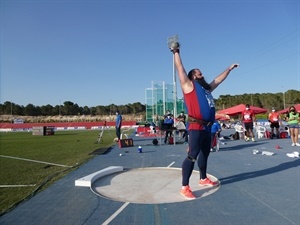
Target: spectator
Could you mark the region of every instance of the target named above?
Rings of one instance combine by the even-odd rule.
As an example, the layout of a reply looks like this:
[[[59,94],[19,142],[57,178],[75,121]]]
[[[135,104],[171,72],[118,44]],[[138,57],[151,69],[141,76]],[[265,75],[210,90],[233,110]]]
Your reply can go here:
[[[253,130],[253,123],[255,120],[255,115],[253,111],[253,110],[250,109],[250,105],[248,104],[246,104],[245,109],[242,113],[242,117],[241,119],[244,124],[244,127],[246,131],[245,140],[248,141],[249,141],[249,136],[253,137],[252,138],[252,141],[255,142]]]
[[[220,124],[216,119],[212,125],[211,130],[211,151],[215,150],[214,149],[214,142],[217,142],[219,137],[220,137],[220,134],[222,130]]]
[[[186,128],[186,114],[185,116],[184,111],[181,111],[181,112],[177,118],[178,121],[183,123]],[[186,142],[187,144],[188,140],[187,130],[186,129],[184,130],[179,131],[181,134],[181,138],[185,140],[185,144]]]
[[[172,119],[171,114],[169,114],[164,120],[164,125],[167,125],[167,128],[165,132],[165,138],[164,143],[166,144],[169,137],[172,137],[173,128],[174,122],[173,117]]]
[[[173,116],[170,111],[171,110],[166,110],[165,115],[164,113],[163,119],[165,119],[170,115],[173,119]]]
[[[299,129],[299,125],[300,117],[298,111],[297,113],[294,106],[290,106],[288,114],[287,120],[289,127],[290,136],[292,141],[292,146],[300,146],[299,142],[298,141]]]
[[[272,107],[272,110],[270,114],[269,112],[268,119],[270,123],[271,133],[270,138],[272,139],[274,137],[278,138],[280,137],[279,132],[279,122],[280,116],[278,112],[277,113],[274,107]],[[274,132],[274,131],[274,127],[276,130],[276,136]]]
[[[115,125],[116,131],[116,135],[118,139],[119,142],[121,134],[122,121],[122,117],[119,111],[117,109],[116,114],[116,127]]]

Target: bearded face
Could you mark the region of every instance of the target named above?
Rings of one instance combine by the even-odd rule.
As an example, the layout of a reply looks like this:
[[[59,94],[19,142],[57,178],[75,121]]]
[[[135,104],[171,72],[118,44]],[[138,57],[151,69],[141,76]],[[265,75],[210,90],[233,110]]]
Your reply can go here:
[[[204,89],[209,90],[211,89],[210,83],[209,85],[204,78],[204,77],[200,78],[195,78],[194,80],[204,88]]]

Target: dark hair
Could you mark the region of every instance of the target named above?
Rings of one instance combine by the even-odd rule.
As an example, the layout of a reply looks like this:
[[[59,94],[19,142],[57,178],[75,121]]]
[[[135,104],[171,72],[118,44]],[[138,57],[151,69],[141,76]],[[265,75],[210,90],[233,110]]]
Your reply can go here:
[[[247,106],[245,107],[250,108],[250,105],[248,104],[245,105]]]
[[[292,108],[293,109],[295,110],[295,107],[294,106],[290,106],[289,108],[289,112]]]
[[[193,77],[195,74],[196,69],[191,69],[193,70],[190,70],[188,74],[188,78],[191,80],[193,80]]]

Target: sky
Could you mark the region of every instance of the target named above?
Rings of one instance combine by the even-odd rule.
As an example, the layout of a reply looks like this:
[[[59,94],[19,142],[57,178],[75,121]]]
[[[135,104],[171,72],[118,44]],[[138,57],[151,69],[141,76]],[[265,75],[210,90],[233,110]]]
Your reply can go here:
[[[124,105],[139,102],[145,105],[145,89],[152,87],[152,81],[173,84],[173,57],[167,46],[167,39],[177,34],[181,45],[181,56],[186,72],[194,68],[199,68],[208,82],[210,82],[233,63],[239,63],[240,67],[232,71],[229,76],[212,94],[216,99],[221,95],[235,95],[261,93],[277,93],[289,90],[300,90],[300,4],[298,0],[148,0],[0,0],[0,47],[1,79],[0,104],[8,101],[25,106],[29,104],[40,106],[49,104],[53,106],[63,104],[66,100],[83,107],[106,106],[111,104]],[[182,92],[177,78],[177,96],[182,99]]]

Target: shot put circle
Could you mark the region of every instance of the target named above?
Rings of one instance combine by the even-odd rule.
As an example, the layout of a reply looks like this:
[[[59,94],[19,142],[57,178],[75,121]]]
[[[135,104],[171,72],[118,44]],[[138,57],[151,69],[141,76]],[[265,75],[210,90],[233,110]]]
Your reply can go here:
[[[91,189],[96,195],[119,202],[127,202],[141,204],[157,204],[190,201],[180,195],[181,181],[181,168],[155,167],[148,168],[128,169],[121,172],[108,175],[100,178],[93,183]],[[216,192],[220,188],[220,184],[214,187],[208,186],[201,186],[198,184],[199,180],[199,171],[194,170],[190,178],[190,187],[197,199],[205,197]],[[217,181],[219,182],[217,178],[209,174],[207,176],[213,181]]]

